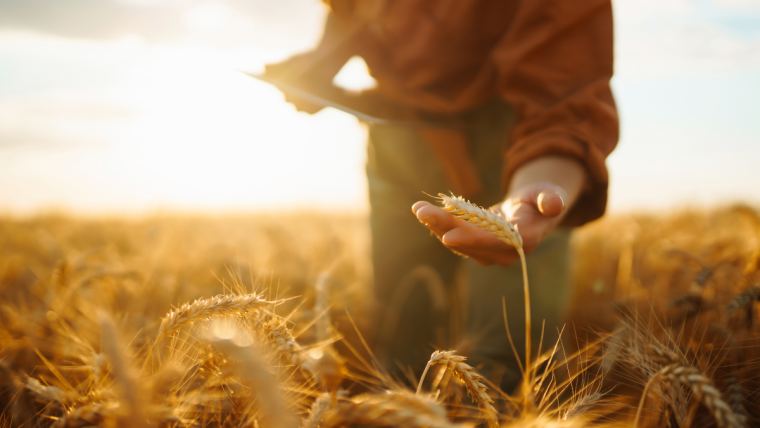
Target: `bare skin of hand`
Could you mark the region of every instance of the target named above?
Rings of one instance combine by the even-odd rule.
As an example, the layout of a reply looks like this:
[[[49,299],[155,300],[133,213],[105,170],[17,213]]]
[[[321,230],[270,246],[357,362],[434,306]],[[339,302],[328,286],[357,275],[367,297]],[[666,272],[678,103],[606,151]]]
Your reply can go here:
[[[525,165],[515,173],[510,190],[506,199],[492,208],[514,223],[522,237],[525,251],[530,252],[560,223],[569,209],[580,195],[584,182],[585,174],[580,164],[570,158],[546,157],[537,159]],[[515,250],[488,232],[453,216],[441,208],[426,201],[419,201],[412,205],[412,212],[447,248],[472,258],[482,264],[508,265],[516,261],[518,256]]]
[[[312,84],[329,85],[331,78],[328,76],[320,76],[313,74],[308,75],[309,79],[304,78],[305,70],[309,70],[314,60],[312,58],[313,53],[307,52],[289,58],[281,62],[266,65],[264,74],[274,79],[281,80],[299,86],[304,86],[305,82]],[[283,94],[287,102],[294,106],[297,111],[312,114],[319,112],[323,107],[309,102],[293,94],[283,91]]]

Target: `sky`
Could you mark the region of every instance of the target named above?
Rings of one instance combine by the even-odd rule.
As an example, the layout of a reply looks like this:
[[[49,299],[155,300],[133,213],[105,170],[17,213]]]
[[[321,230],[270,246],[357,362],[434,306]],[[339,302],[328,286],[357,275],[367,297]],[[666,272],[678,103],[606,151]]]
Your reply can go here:
[[[53,209],[79,213],[140,214],[158,211],[237,211],[315,208],[365,211],[367,207],[364,171],[366,130],[351,117],[328,109],[312,117],[294,111],[272,87],[245,77],[240,70],[253,70],[313,46],[320,33],[325,10],[318,0],[39,0],[0,0],[0,213],[26,214]],[[760,0],[614,0],[616,69],[613,85],[621,116],[621,142],[608,161],[611,173],[610,206],[611,211],[645,210],[760,201],[760,33]],[[355,59],[338,75],[340,85],[359,88],[369,83],[363,63]]]

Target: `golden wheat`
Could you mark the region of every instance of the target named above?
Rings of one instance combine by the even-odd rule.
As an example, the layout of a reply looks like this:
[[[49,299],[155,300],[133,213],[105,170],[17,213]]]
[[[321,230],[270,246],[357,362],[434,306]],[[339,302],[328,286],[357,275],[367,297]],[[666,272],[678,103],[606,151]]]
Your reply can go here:
[[[485,384],[485,379],[473,367],[466,363],[466,357],[457,354],[452,350],[447,351],[434,351],[431,355],[421,377],[418,385],[417,392],[419,394],[426,375],[429,369],[437,365],[443,366],[443,370],[448,370],[462,382],[466,390],[475,403],[483,410],[484,417],[490,427],[498,426],[498,413],[494,406],[494,400],[490,395]]]
[[[500,240],[516,250],[518,254],[521,265],[523,284],[525,331],[525,358],[523,382],[526,387],[530,383],[532,374],[532,323],[530,289],[528,278],[527,266],[522,237],[516,227],[503,216],[472,203],[459,196],[448,196],[444,194],[438,194],[439,198],[445,210],[456,217],[491,233]]]
[[[362,394],[347,400],[343,400],[325,416],[323,427],[341,427],[355,425],[403,427],[435,427],[446,428],[459,426],[448,420],[445,408],[439,403],[430,397],[401,390],[374,394]]]
[[[457,353],[438,350],[427,370],[438,370],[432,380],[422,374],[417,394],[404,388],[381,371],[357,333],[371,325],[361,316],[356,330],[348,330],[339,317],[345,307],[360,316],[368,307],[370,270],[362,256],[367,232],[345,217],[310,222],[278,219],[251,226],[235,221],[215,222],[171,219],[134,222],[51,219],[0,222],[0,294],[0,426],[133,426],[142,423],[152,426],[290,426],[320,427],[357,425],[400,426],[473,426],[481,424],[521,427],[577,427],[632,426],[635,410],[648,413],[639,426],[752,426],[758,424],[760,380],[756,377],[760,355],[758,329],[734,325],[732,312],[746,312],[749,321],[757,314],[755,284],[760,283],[760,240],[750,238],[758,229],[748,230],[744,220],[755,211],[729,209],[664,217],[609,219],[578,232],[573,245],[578,254],[575,276],[580,299],[572,315],[580,332],[589,327],[610,333],[608,346],[595,348],[589,367],[572,360],[572,351],[535,355],[529,393],[514,396],[494,388]],[[192,301],[195,297],[235,290],[260,289],[262,272],[276,272],[270,296],[304,295],[303,302],[316,301],[314,310],[300,310],[295,300],[266,301],[261,295],[228,294]],[[651,390],[657,391],[658,407],[635,407]],[[315,272],[329,272],[332,286],[327,293],[325,275],[312,287]],[[606,315],[617,309],[627,317],[622,326]],[[229,272],[234,284],[218,281],[220,269]],[[519,404],[527,394],[536,397],[531,408]],[[175,334],[192,323],[201,324],[189,334]],[[331,269],[337,254],[350,262]],[[422,394],[428,384],[435,395]],[[176,307],[162,319],[166,307]]]
[[[725,428],[740,428],[744,426],[733,410],[724,399],[722,394],[714,385],[713,381],[698,369],[694,367],[672,364],[662,368],[658,374],[664,381],[673,385],[681,385],[691,390],[695,397],[703,403],[707,409],[709,409],[718,425]]]
[[[503,216],[472,203],[460,196],[449,196],[442,193],[438,195],[444,210],[461,219],[491,233],[504,243],[511,247],[518,248],[522,248],[523,244],[522,238],[515,226],[511,223]]]
[[[252,310],[261,308],[267,306],[271,306],[273,302],[268,301],[258,294],[223,294],[207,298],[200,298],[190,303],[186,303],[166,314],[161,322],[157,336],[160,338],[165,337],[184,326],[200,320],[205,320],[215,316],[224,316],[238,314],[244,314]]]

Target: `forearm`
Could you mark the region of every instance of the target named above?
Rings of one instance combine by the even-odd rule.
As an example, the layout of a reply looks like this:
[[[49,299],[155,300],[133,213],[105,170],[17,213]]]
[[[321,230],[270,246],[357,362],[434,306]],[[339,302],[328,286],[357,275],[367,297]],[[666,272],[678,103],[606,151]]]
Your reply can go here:
[[[343,66],[348,59],[354,54],[353,41],[355,30],[350,24],[341,20],[331,13],[327,17],[323,33],[319,42],[311,52],[311,54],[318,66],[320,74],[332,78]]]

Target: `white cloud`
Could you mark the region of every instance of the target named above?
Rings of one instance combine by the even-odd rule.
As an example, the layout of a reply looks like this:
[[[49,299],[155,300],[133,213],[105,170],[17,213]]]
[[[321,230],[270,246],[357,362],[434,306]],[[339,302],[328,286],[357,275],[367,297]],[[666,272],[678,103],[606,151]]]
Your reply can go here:
[[[616,0],[615,7],[617,74],[622,77],[668,78],[686,74],[744,70],[760,70],[760,37],[733,31],[719,20],[714,11],[707,11],[696,2],[687,0],[667,1],[662,2],[651,0],[638,1],[632,0]]]

